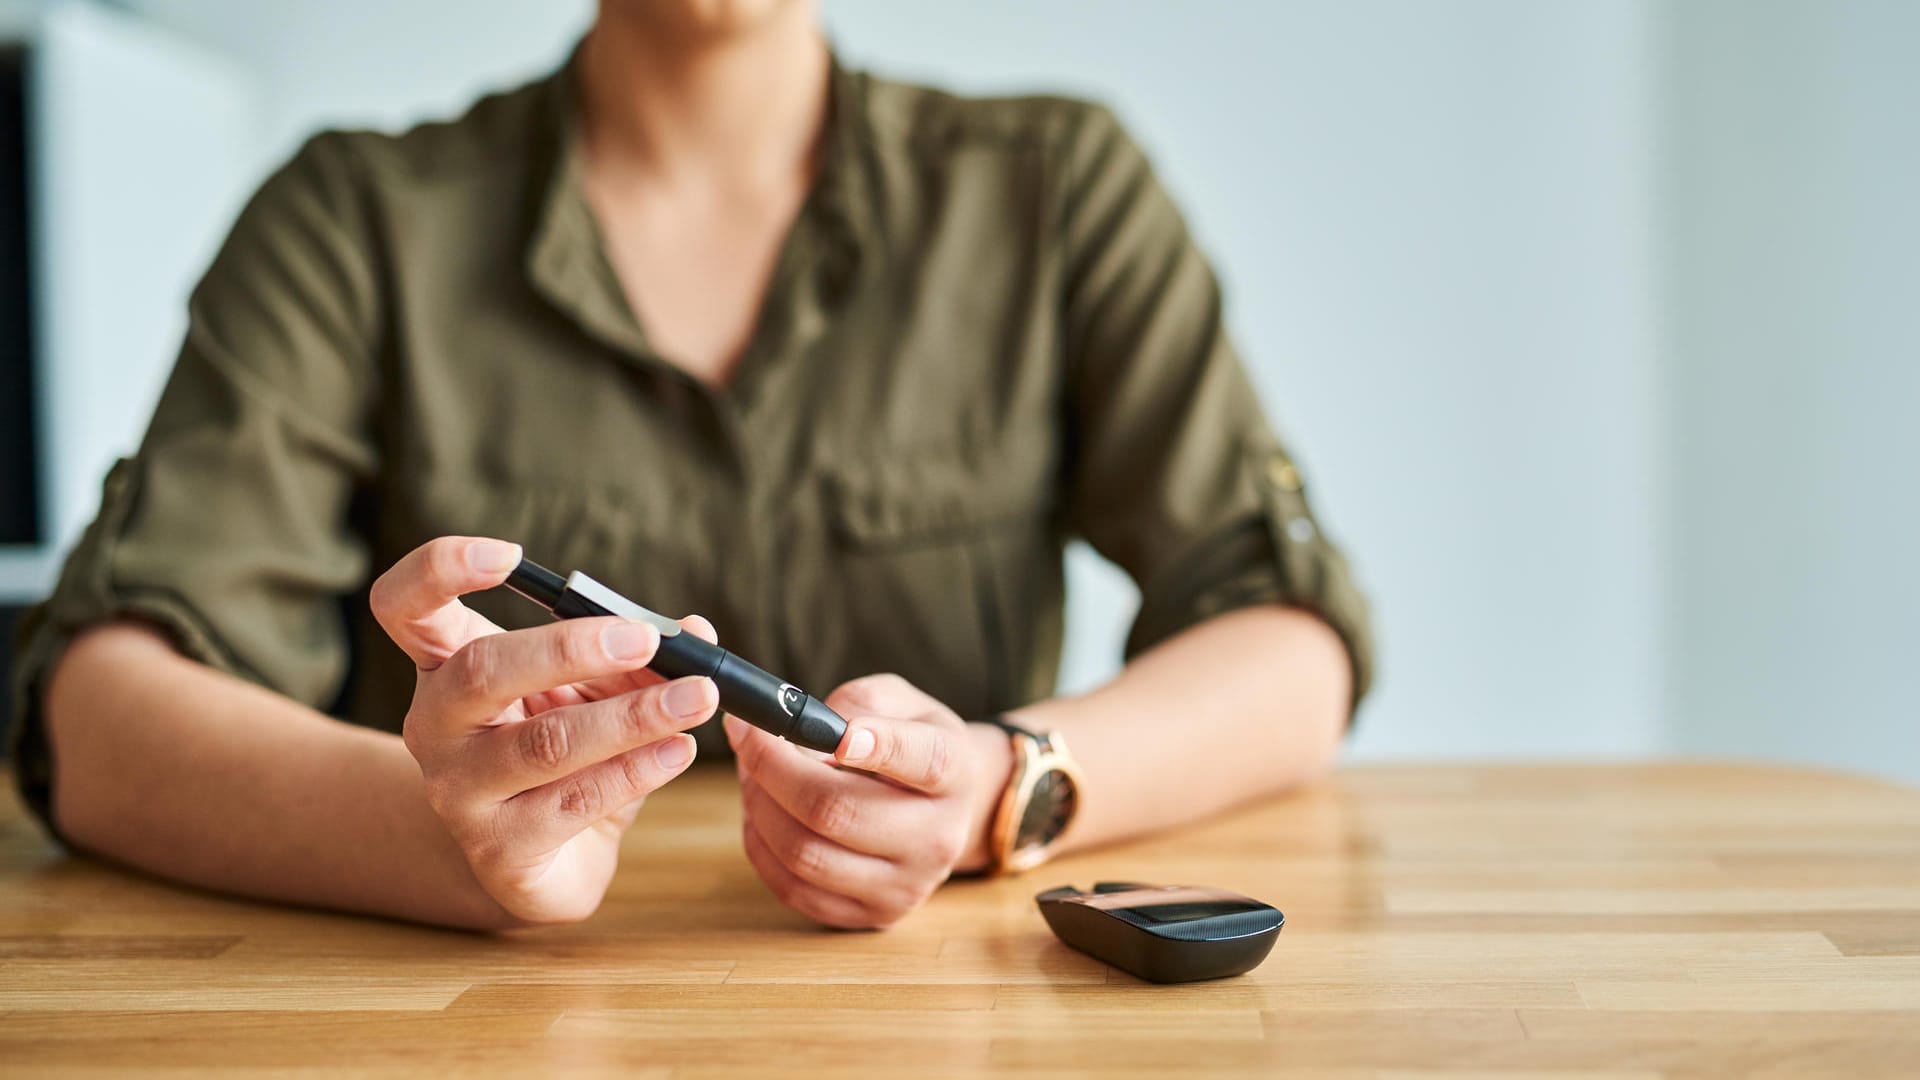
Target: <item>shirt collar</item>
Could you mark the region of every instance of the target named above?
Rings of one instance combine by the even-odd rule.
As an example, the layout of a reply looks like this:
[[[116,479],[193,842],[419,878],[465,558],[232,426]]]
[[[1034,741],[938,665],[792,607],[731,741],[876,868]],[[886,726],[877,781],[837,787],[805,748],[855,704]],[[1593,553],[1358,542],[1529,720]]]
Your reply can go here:
[[[535,215],[523,266],[531,284],[539,294],[597,338],[635,360],[657,360],[608,260],[602,234],[581,189],[577,73],[581,50],[577,46],[567,62],[546,81],[531,165],[534,169]],[[779,320],[773,330],[787,337],[812,338],[824,329],[828,310],[843,300],[862,245],[862,208],[866,199],[865,161],[870,131],[867,109],[868,76],[845,68],[837,53],[830,54],[829,115],[818,175],[794,225],[796,233],[817,229],[817,236],[789,236],[788,245],[800,240],[812,263],[790,281],[771,281],[763,306],[762,320]]]

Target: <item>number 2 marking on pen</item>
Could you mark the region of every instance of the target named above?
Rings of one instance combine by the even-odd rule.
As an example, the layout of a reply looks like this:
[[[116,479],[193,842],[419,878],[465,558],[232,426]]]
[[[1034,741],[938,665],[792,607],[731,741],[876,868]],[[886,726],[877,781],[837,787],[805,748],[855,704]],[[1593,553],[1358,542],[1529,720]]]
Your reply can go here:
[[[797,716],[804,698],[804,693],[797,688],[789,684],[782,683],[779,689],[779,703],[788,716]]]

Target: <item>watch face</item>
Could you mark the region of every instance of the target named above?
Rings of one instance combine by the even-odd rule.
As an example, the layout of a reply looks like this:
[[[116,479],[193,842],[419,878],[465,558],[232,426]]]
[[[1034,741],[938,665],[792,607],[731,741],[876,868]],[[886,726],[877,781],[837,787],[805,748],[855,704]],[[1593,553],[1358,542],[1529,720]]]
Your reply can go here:
[[[1018,826],[1013,846],[1015,851],[1044,846],[1058,837],[1072,818],[1077,804],[1077,791],[1071,777],[1058,769],[1050,769],[1037,780]]]

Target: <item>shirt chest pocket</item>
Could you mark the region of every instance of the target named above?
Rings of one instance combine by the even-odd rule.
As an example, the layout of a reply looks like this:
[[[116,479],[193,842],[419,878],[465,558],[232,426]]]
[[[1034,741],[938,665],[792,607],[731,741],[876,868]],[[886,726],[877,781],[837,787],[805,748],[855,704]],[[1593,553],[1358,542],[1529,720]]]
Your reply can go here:
[[[711,549],[693,534],[672,532],[664,526],[683,517],[672,512],[677,495],[666,489],[561,484],[487,478],[448,471],[422,478],[393,501],[383,523],[383,546],[400,555],[428,538],[445,535],[489,536],[521,543],[526,556],[563,574],[580,569],[631,593],[656,610],[675,612],[705,611],[713,598],[705,589],[713,570]],[[467,604],[506,629],[546,622],[534,606],[499,589],[466,598]]]
[[[990,460],[949,452],[882,453],[822,469],[818,482],[819,523],[789,547],[796,564],[783,613],[790,650],[834,683],[868,673],[895,672],[972,720],[1024,701],[1034,643],[1030,606],[1058,608],[1058,582],[1047,588],[1045,568],[1060,561],[1052,523],[1052,457],[1043,446],[998,447]]]

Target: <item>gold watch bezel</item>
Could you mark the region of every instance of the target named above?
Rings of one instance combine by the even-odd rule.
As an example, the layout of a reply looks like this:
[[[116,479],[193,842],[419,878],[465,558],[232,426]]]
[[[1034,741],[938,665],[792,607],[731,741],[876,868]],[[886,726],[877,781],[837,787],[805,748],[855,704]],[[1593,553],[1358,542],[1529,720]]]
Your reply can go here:
[[[1078,817],[1079,801],[1084,798],[1085,786],[1078,766],[1069,753],[1063,736],[1058,733],[1034,734],[1018,731],[1008,731],[1016,764],[997,808],[990,837],[991,874],[1018,873],[1043,865],[1072,827],[1073,817],[1052,837],[1041,843],[1014,850],[1019,827],[1041,778],[1052,772],[1059,772],[1072,784],[1076,801],[1074,817]]]

